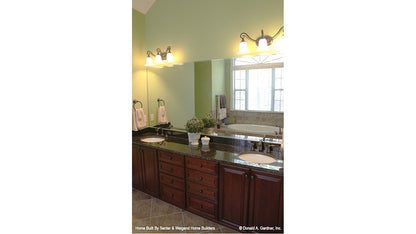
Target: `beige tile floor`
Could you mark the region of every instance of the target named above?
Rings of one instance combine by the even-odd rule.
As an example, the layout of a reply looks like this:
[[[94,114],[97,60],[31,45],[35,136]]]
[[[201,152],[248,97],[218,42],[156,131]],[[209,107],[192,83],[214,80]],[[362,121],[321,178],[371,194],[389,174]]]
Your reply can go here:
[[[153,197],[133,188],[132,203],[132,233],[155,233],[159,232],[172,233],[238,233],[238,232],[218,224],[172,205]],[[183,231],[175,229],[176,230],[167,230],[163,231],[159,230],[146,230],[146,227],[153,227],[151,226],[164,227],[170,227],[174,226],[185,227],[210,227],[215,229],[213,230],[189,230]]]

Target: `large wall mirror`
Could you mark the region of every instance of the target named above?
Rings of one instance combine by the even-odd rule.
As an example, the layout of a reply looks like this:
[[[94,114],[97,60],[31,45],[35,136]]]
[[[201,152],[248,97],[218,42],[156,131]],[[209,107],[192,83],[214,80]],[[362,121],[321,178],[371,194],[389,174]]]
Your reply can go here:
[[[284,63],[282,54],[275,54],[267,56],[260,56],[219,59],[186,63],[180,66],[161,68],[148,68],[149,87],[150,113],[155,113],[157,119],[157,99],[163,99],[166,104],[168,119],[176,129],[183,129],[187,120],[194,116],[201,118],[210,112],[221,123],[221,127],[215,131],[221,135],[235,136],[239,135],[256,136],[264,136],[272,138],[282,138],[284,122]],[[156,118],[151,124],[152,126],[157,124]]]

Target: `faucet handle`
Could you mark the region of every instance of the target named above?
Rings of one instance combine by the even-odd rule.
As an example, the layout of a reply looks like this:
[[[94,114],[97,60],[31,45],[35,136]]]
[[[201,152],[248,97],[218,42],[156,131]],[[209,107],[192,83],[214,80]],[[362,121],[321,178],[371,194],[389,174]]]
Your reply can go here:
[[[273,152],[273,148],[277,148],[279,146],[275,144],[267,144],[267,151],[269,154],[272,150]]]
[[[253,142],[248,142],[248,145],[251,145],[251,149],[249,150],[254,151],[255,149],[255,144],[257,143]]]

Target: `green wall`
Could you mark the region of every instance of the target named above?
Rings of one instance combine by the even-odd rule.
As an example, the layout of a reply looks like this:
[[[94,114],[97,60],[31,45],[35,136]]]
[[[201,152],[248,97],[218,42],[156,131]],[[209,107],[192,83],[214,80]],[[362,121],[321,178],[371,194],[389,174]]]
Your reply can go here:
[[[264,29],[264,34],[274,35],[283,23],[283,0],[168,0],[157,0],[146,14],[146,43],[147,48],[154,50],[159,47],[162,49],[170,45],[175,56],[180,62],[191,62],[225,58],[235,57],[240,43],[240,33],[245,32],[255,38],[261,35],[261,29]],[[255,43],[248,43],[250,47],[254,48]]]
[[[165,101],[168,121],[172,123],[174,127],[181,128],[185,128],[184,126],[187,120],[192,118],[195,114],[194,103],[194,63],[189,63],[179,66],[160,68],[148,68],[149,84],[149,103],[150,113],[155,115],[154,121],[150,122],[151,125],[157,125],[157,112],[158,106],[157,99],[160,98]]]
[[[201,62],[195,62],[195,70],[194,74],[195,86],[195,114],[198,118],[202,118],[202,117],[216,109],[216,101],[215,96],[225,94],[225,83],[224,79],[225,69],[225,63],[223,59],[214,60]]]
[[[186,121],[196,115],[200,117],[211,111],[210,107],[217,92],[224,91],[228,97],[230,92],[229,75],[226,68],[224,72],[225,82],[224,87],[219,86],[214,82],[214,93],[211,79],[210,95],[205,96],[199,89],[207,77],[200,81],[195,75],[201,76],[210,75],[212,80],[213,71],[211,66],[210,74],[203,74],[195,69],[194,62],[235,57],[238,50],[240,40],[239,36],[241,32],[245,32],[254,37],[259,37],[262,28],[266,34],[273,35],[283,23],[283,0],[157,0],[145,15],[133,10],[133,98],[144,101],[146,114],[148,114],[147,107],[154,116],[155,120],[151,123],[148,115],[148,125],[156,125],[157,117],[157,98],[165,99],[168,119],[175,127],[183,128]],[[147,74],[144,66],[147,49],[155,52],[156,48],[164,50],[170,45],[176,61],[184,63],[184,65],[161,69],[149,68]],[[147,100],[146,83],[147,75],[149,80],[149,100]],[[214,81],[219,77],[220,71],[215,71]],[[227,97],[227,105],[229,108],[231,99]],[[253,48],[256,43],[249,43],[249,47]],[[225,60],[225,67],[229,66],[229,61]],[[202,100],[209,100],[207,106]]]
[[[215,96],[218,95],[224,95],[225,93],[225,87],[224,76],[225,68],[224,59],[221,59],[217,60],[212,60],[212,109],[214,110],[216,107],[216,101]],[[227,97],[227,101],[228,103],[228,99]]]
[[[145,15],[133,9],[132,12],[132,100],[136,99],[143,102],[144,107],[144,111],[147,116],[148,113],[147,108],[147,101],[146,78],[146,70],[144,64],[146,52],[145,45]],[[139,102],[135,107],[140,107]]]

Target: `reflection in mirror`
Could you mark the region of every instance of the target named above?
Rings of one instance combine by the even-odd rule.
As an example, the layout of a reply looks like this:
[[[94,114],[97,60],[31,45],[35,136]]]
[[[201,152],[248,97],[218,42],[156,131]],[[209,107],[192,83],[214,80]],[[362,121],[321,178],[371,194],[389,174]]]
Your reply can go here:
[[[244,57],[203,61],[185,64],[179,69],[165,68],[149,72],[149,79],[155,82],[149,94],[151,100],[159,97],[166,99],[168,115],[173,126],[178,129],[184,129],[185,122],[193,117],[193,112],[196,117],[201,118],[210,113],[216,118],[219,129],[215,129],[215,133],[227,135],[243,135],[281,139],[283,134],[284,96],[284,88],[283,84],[284,70],[283,58],[281,54],[267,56],[256,56],[248,58]],[[183,87],[178,87],[179,82]]]

